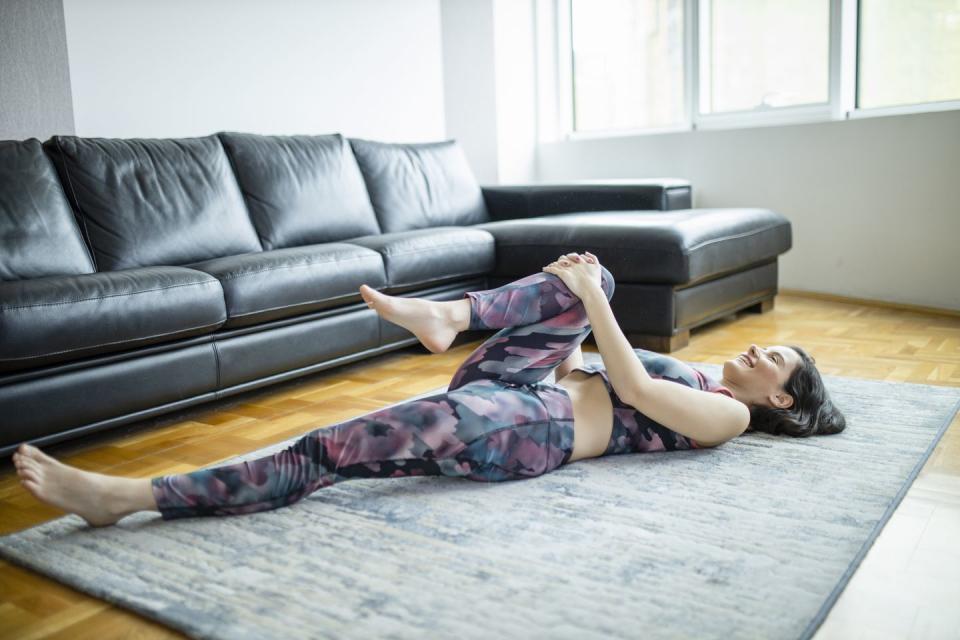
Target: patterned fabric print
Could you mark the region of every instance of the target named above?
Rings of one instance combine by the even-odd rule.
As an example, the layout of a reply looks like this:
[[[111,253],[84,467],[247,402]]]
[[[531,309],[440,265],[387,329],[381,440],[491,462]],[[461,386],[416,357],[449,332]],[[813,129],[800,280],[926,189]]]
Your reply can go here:
[[[464,293],[471,301],[470,329],[502,329],[483,343],[467,358],[454,375],[449,388],[454,389],[473,380],[491,379],[522,386],[542,381],[579,346],[592,330],[583,304],[555,274],[539,272],[491,290]],[[612,298],[615,287],[613,275],[601,265],[601,285],[608,299]]]
[[[333,426],[310,431],[287,449],[252,461],[152,479],[153,493],[163,519],[211,515],[235,515],[273,509],[290,504],[323,487],[354,478],[388,478],[431,475],[463,477],[474,481],[498,481],[540,476],[566,463],[572,453],[574,438],[572,404],[563,387],[517,388],[491,380],[477,380],[456,389],[374,412]]]
[[[572,401],[563,386],[540,382],[581,343],[591,330],[582,303],[555,274],[538,273],[490,290],[471,292],[471,328],[503,328],[475,351],[457,371],[447,392],[384,409],[331,427],[314,430],[283,451],[251,461],[188,473],[153,478],[151,485],[163,519],[204,515],[234,515],[267,510],[291,504],[319,489],[352,478],[448,475],[479,481],[499,481],[535,477],[565,464],[572,454],[574,437]],[[602,267],[602,285],[609,298],[614,287],[612,275]]]
[[[613,388],[603,364],[593,364],[575,368],[591,375],[600,374],[606,386],[614,408],[614,423],[610,441],[604,455],[666,451],[702,448],[695,440],[674,431],[656,422],[619,398]],[[732,392],[694,368],[674,357],[642,349],[633,350],[651,377],[669,380],[692,388],[725,394],[733,398]]]

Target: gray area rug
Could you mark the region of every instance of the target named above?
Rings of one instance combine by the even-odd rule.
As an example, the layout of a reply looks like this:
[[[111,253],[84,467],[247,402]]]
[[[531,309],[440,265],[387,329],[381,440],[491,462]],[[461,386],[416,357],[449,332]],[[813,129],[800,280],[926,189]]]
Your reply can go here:
[[[0,539],[0,556],[198,638],[501,638],[811,638],[960,407],[960,389],[825,376],[825,384],[848,419],[848,429],[840,435],[802,440],[751,433],[709,450],[620,455],[578,461],[536,479],[488,484],[444,477],[353,480],[329,487],[290,507],[251,515],[163,522],[156,513],[138,513],[107,529],[92,529],[72,515]],[[288,446],[291,440],[230,460],[250,459]],[[709,375],[719,376],[721,365],[692,363]]]

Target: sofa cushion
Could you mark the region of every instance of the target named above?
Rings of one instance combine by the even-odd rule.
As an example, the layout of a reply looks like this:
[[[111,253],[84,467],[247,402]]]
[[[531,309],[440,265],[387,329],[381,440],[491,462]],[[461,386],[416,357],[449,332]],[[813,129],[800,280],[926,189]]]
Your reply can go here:
[[[0,280],[15,280],[62,274],[67,275],[91,273],[96,270],[51,162],[44,154],[39,140],[32,138],[24,141],[0,141]]]
[[[636,211],[573,213],[518,220],[486,223],[473,227],[490,231],[496,238],[498,257],[496,277],[515,277],[538,271],[564,253],[591,251],[620,281],[634,283],[691,284],[775,258],[792,247],[791,223],[782,215],[769,210],[752,208],[726,208],[722,209],[689,209],[664,212]]]
[[[247,212],[238,186],[221,143],[215,135],[205,137],[173,139],[116,139],[55,136],[43,144],[56,165],[68,196],[85,224],[98,270],[103,271],[155,265],[181,265],[188,262],[261,250],[261,246]]]
[[[350,239],[349,243],[364,246],[376,251],[382,256],[386,272],[387,288],[392,291],[429,285],[479,274],[485,274],[493,270],[496,260],[494,237],[489,232],[478,229],[457,227],[437,227],[432,229],[414,230]]]
[[[259,234],[261,243],[266,250],[336,241],[355,236],[379,233],[380,229],[361,173],[349,144],[341,134],[311,136],[307,135],[271,136],[243,133],[223,132],[218,134],[231,160],[251,218]]]
[[[381,227],[385,233],[440,226],[469,225],[490,220],[480,188],[459,145],[453,140],[429,143],[402,144],[398,143],[384,143],[360,139],[349,139],[356,156]]]
[[[47,277],[0,283],[0,371],[14,371],[135,348],[212,332],[224,322],[226,315],[221,287],[216,279],[204,273],[179,267],[151,267],[80,275]]]
[[[558,183],[546,183],[522,185],[503,185],[482,187],[483,195],[491,220],[506,220],[574,212],[633,210],[671,210],[691,208],[692,190],[689,181],[673,178],[656,178],[652,179],[603,179],[569,180]]]
[[[241,327],[363,300],[359,293],[359,284],[366,283],[375,288],[382,287],[385,281],[382,259],[377,252],[351,244],[339,243],[327,243],[220,258],[191,264],[191,268],[209,273],[219,280],[223,289],[228,317],[224,328]]]

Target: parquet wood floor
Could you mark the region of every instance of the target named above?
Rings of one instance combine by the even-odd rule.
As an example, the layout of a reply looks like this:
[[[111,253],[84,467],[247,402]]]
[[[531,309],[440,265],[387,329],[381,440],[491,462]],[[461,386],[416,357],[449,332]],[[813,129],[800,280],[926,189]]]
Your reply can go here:
[[[193,470],[297,435],[321,425],[329,425],[445,385],[461,361],[480,343],[459,341],[445,354],[431,354],[417,346],[285,383],[45,449],[54,456],[85,469],[131,477],[145,477]],[[960,418],[955,419],[816,635],[814,640],[896,638],[919,639],[960,638]],[[689,346],[671,354],[683,360],[721,363],[746,349],[752,341],[761,346],[795,343],[807,348],[825,374],[960,387],[960,317],[880,305],[781,293],[772,312],[761,315],[740,313],[693,331]],[[0,562],[0,638],[180,638],[182,634],[5,562]],[[0,534],[16,531],[63,515],[35,501],[17,482],[8,458],[0,464]],[[588,342],[583,349],[594,352],[597,348]]]

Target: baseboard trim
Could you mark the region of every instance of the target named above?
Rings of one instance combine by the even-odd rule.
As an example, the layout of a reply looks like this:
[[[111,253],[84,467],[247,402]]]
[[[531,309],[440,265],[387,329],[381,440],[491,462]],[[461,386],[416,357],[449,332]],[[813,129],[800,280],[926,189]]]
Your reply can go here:
[[[960,310],[892,302],[872,299],[852,297],[833,294],[786,288],[781,288],[777,291],[781,294],[799,297],[866,305],[917,312],[934,315],[941,315],[960,319]]]

